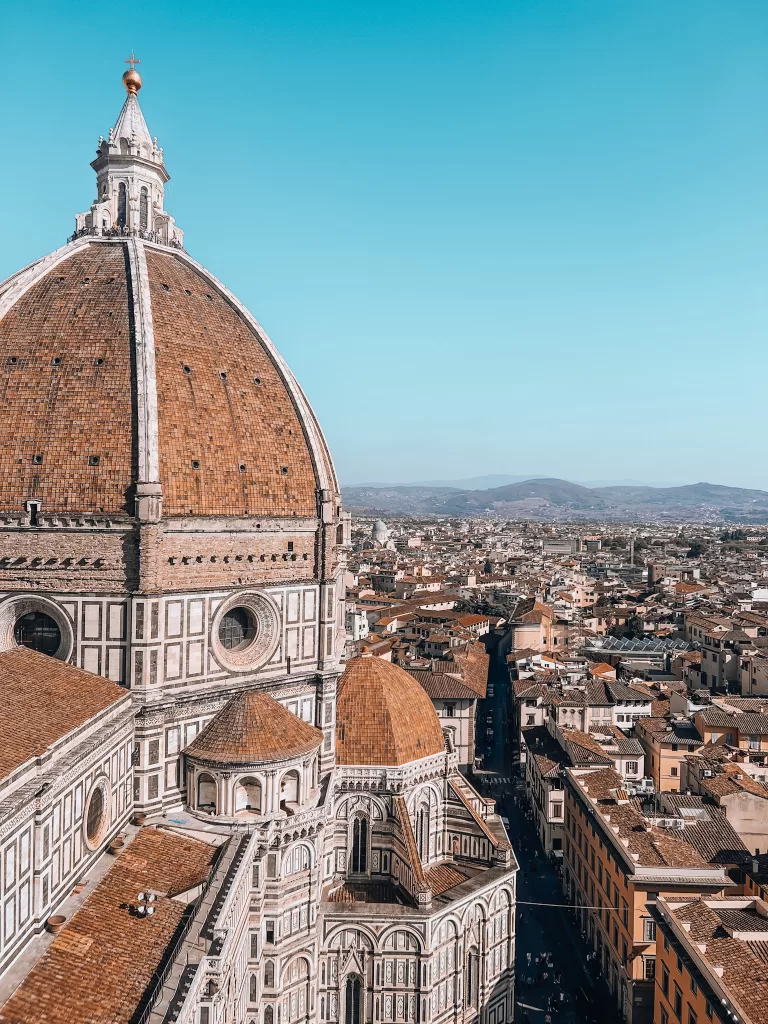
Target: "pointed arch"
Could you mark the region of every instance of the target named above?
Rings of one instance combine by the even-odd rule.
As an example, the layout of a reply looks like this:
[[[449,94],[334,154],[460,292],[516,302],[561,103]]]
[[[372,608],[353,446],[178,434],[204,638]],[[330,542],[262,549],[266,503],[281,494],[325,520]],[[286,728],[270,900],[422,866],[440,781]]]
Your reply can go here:
[[[126,182],[119,182],[118,186],[117,207],[117,224],[118,228],[125,228],[127,225],[128,201]]]
[[[368,870],[370,835],[370,827],[367,815],[357,813],[352,822],[352,845],[350,861],[350,867],[353,874],[366,874]]]
[[[361,977],[356,974],[351,974],[346,977],[344,992],[344,1020],[343,1024],[362,1024],[362,1016],[363,986]]]

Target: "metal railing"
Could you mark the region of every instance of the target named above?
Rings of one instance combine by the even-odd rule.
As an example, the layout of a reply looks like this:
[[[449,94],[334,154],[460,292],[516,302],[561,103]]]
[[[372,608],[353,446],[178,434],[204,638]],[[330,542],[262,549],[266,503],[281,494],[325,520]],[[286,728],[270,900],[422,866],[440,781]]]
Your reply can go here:
[[[138,238],[184,251],[183,245],[175,239],[167,242],[163,241],[158,232],[146,230],[134,229],[126,227],[115,227],[108,229],[99,229],[95,227],[86,227],[75,231],[68,239],[69,243],[79,238],[88,236],[93,237],[116,238],[138,237]]]
[[[197,898],[185,912],[186,917],[172,944],[167,950],[164,959],[148,983],[143,999],[144,1009],[130,1020],[130,1024],[146,1024],[152,1013],[183,944],[195,920],[198,911],[216,877],[222,859],[229,844],[224,842],[217,850],[210,873]]]

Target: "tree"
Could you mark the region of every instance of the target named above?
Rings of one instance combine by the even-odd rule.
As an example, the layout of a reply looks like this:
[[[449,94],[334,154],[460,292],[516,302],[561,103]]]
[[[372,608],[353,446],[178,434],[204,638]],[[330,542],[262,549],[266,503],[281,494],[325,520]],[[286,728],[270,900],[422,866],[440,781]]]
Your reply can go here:
[[[617,624],[610,628],[608,632],[610,636],[616,637],[620,639],[638,639],[644,637],[643,625],[642,620],[636,616],[632,616],[623,624]]]
[[[686,557],[691,558],[696,558],[701,556],[705,550],[705,546],[701,540],[696,538],[690,542],[690,546]]]

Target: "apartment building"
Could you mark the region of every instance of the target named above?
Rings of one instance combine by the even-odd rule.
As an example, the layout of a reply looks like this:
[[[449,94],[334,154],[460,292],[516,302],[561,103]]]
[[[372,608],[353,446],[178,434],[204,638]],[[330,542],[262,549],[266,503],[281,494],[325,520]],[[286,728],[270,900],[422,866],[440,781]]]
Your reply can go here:
[[[768,656],[760,651],[753,653],[743,653],[740,657],[740,693],[745,696],[768,696]]]
[[[755,897],[741,897],[685,899],[659,896],[652,910],[657,931],[656,1010],[653,1024],[766,1024],[768,1020],[768,904]]]
[[[723,632],[719,629],[703,631],[702,641],[701,686],[712,690],[723,689],[733,686],[741,687],[741,651],[754,651],[752,640],[744,631],[732,629]]]
[[[563,848],[564,808],[563,771],[572,764],[567,753],[545,727],[524,728],[522,734],[525,757],[525,777],[526,793],[534,818],[534,826],[545,853],[560,856]]]
[[[719,845],[708,832],[706,841],[687,824],[683,816],[646,812],[640,800],[629,798],[620,775],[609,767],[591,770],[569,769],[565,771],[565,835],[563,882],[567,902],[576,906],[578,919],[587,944],[596,955],[596,964],[618,1013],[633,1024],[649,1024],[653,1017],[656,964],[656,923],[650,910],[659,895],[687,896],[722,895],[734,886],[721,863]]]
[[[704,797],[709,804],[720,809],[750,852],[756,855],[768,851],[768,767],[731,760],[723,747],[709,745],[702,748],[698,755],[688,755],[683,762],[682,786],[684,790]]]
[[[764,755],[768,755],[768,714],[744,712],[734,713],[715,706],[704,708],[693,715],[693,722],[706,743],[720,743],[746,751],[757,759],[762,760]]]
[[[696,753],[704,744],[704,740],[691,721],[687,719],[675,719],[656,717],[638,719],[635,728],[635,734],[645,752],[645,771],[652,779],[656,790],[660,791],[679,792],[681,787],[681,776],[683,761],[686,754]]]

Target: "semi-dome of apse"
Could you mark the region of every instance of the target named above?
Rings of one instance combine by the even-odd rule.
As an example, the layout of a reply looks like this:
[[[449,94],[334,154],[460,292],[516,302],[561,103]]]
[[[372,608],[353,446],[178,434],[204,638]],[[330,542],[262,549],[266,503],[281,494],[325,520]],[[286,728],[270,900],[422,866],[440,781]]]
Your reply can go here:
[[[445,752],[445,742],[437,714],[427,693],[410,674],[398,666],[367,653],[348,662],[339,683],[336,742],[338,764],[394,767]]]

